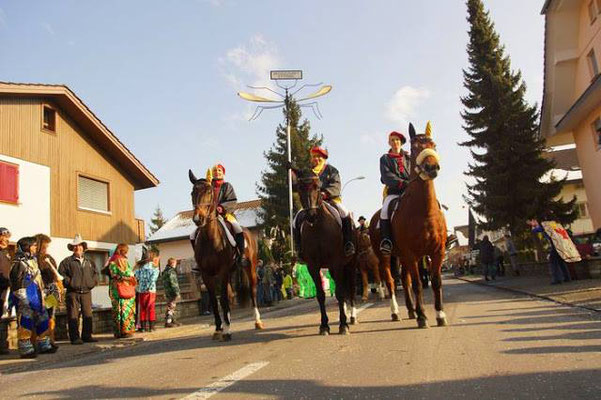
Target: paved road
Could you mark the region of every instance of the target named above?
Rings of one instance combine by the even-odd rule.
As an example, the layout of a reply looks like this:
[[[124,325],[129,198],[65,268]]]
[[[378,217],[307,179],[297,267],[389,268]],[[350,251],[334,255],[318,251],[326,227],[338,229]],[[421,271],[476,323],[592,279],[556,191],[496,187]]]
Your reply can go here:
[[[20,397],[81,399],[90,398],[183,398],[192,394],[197,398],[232,399],[280,398],[285,399],[349,398],[411,398],[475,398],[479,399],[532,398],[601,398],[601,322],[598,315],[581,310],[456,280],[445,280],[446,313],[452,325],[444,328],[416,329],[414,321],[391,322],[387,303],[380,303],[366,308],[359,314],[360,324],[353,327],[351,336],[317,336],[319,318],[316,306],[312,301],[291,309],[277,311],[266,317],[267,329],[256,333],[250,320],[238,322],[232,343],[221,343],[210,340],[211,330],[199,330],[199,335],[156,342],[147,342],[131,348],[92,355],[52,365],[42,365],[36,370],[3,374],[0,378],[0,398]],[[430,293],[427,294],[428,312],[431,322],[435,322]],[[337,320],[335,304],[330,300],[330,320]],[[332,331],[338,331],[333,322]]]

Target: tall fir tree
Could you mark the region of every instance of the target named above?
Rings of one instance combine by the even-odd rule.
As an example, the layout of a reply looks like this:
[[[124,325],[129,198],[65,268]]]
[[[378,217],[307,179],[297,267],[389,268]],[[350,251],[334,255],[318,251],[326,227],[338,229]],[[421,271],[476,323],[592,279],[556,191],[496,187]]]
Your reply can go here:
[[[526,220],[532,218],[543,218],[552,212],[555,219],[563,223],[571,223],[576,217],[575,198],[568,202],[554,200],[560,193],[564,181],[542,179],[555,165],[550,158],[544,158],[545,144],[538,132],[538,106],[530,106],[525,99],[526,87],[520,72],[511,70],[510,60],[500,42],[492,21],[481,0],[467,0],[469,31],[469,42],[467,48],[470,68],[463,71],[464,85],[470,93],[460,99],[465,108],[461,114],[464,121],[464,129],[471,138],[459,145],[469,147],[474,162],[469,164],[465,174],[473,178],[475,183],[467,185],[468,191],[466,198],[472,209],[485,218],[483,228],[493,230],[507,227],[512,234],[518,234],[526,230]]]
[[[162,211],[159,205],[158,204],[151,219],[149,228],[152,235],[153,234],[161,228],[166,222],[163,215]]]
[[[308,151],[311,146],[321,144],[322,138],[315,135],[310,136],[310,122],[306,119],[302,120],[301,108],[292,100],[288,100],[283,109],[284,122],[278,125],[276,129],[276,140],[270,149],[263,153],[268,165],[261,175],[261,182],[257,184],[257,193],[262,202],[261,216],[266,234],[274,239],[272,243],[272,255],[277,260],[286,260],[290,257],[289,238],[289,208],[288,185],[287,127],[286,122],[289,118],[291,129],[291,156],[293,164],[299,168],[310,168],[310,156]],[[298,197],[295,193],[294,198],[294,212],[298,211],[301,207]]]

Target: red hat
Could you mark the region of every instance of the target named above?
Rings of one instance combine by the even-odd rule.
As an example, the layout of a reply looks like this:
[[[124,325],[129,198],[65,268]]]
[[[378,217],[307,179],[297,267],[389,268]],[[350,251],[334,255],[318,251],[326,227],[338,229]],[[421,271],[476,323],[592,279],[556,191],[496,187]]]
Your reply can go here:
[[[310,149],[310,153],[315,154],[320,154],[323,158],[327,159],[328,157],[328,151],[325,149],[319,146],[315,146]]]
[[[213,167],[216,168],[220,168],[223,172],[224,176],[226,172],[225,167],[221,164],[217,164]]]
[[[406,143],[406,139],[404,135],[401,133],[396,131],[392,131],[391,133],[390,131],[389,138],[395,136],[399,138],[400,139],[402,144]]]

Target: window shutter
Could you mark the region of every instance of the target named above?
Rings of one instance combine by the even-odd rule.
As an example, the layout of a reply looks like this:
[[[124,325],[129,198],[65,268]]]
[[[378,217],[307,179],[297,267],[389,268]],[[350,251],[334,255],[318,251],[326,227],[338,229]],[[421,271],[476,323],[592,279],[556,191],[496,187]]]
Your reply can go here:
[[[78,176],[78,207],[87,209],[107,212],[109,211],[108,192],[108,183],[99,181],[81,176]]]
[[[19,169],[17,165],[8,164],[0,162],[0,200],[13,203],[18,203],[19,197]]]

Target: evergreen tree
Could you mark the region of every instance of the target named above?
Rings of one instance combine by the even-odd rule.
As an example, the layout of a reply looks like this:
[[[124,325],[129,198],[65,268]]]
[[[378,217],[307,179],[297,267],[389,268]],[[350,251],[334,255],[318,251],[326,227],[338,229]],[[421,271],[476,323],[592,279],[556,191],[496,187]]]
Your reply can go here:
[[[464,121],[464,128],[471,139],[459,144],[470,148],[474,162],[469,164],[466,175],[474,178],[475,183],[467,185],[468,191],[466,198],[472,209],[485,218],[483,228],[493,230],[507,227],[514,235],[526,229],[525,220],[532,218],[543,218],[552,212],[553,218],[563,223],[571,223],[576,217],[574,198],[569,202],[554,200],[560,193],[564,181],[553,180],[544,182],[540,180],[554,167],[554,161],[543,156],[545,142],[538,133],[538,115],[537,106],[531,106],[525,100],[526,87],[519,72],[511,71],[510,59],[501,43],[488,13],[480,0],[468,0],[469,42],[467,48],[470,68],[463,71],[464,85],[470,93],[460,99],[465,108],[461,115]]]
[[[162,211],[159,205],[158,204],[153,214],[153,218],[151,218],[149,227],[151,234],[153,234],[161,228],[166,222],[163,215]]]
[[[292,161],[295,166],[302,169],[310,167],[310,156],[308,151],[311,146],[321,144],[323,138],[315,136],[310,136],[310,123],[306,118],[301,122],[302,115],[300,107],[292,100],[288,100],[283,109],[284,122],[278,125],[276,132],[276,140],[270,149],[263,153],[268,165],[266,170],[262,171],[261,181],[257,186],[257,193],[261,201],[262,207],[261,216],[266,235],[273,239],[271,252],[277,261],[290,258],[289,247],[289,219],[287,133],[286,122],[290,119],[291,133],[291,149]],[[293,202],[295,213],[301,208],[300,201],[295,193]]]

